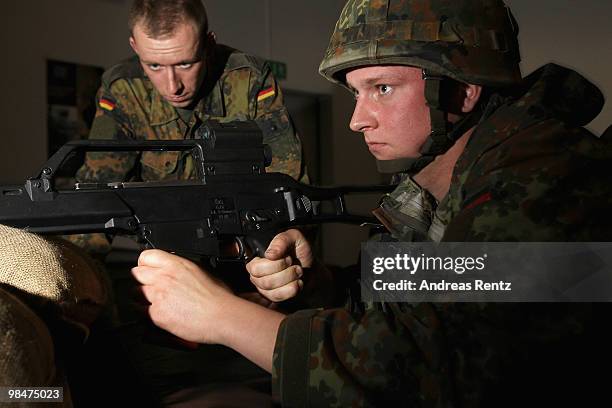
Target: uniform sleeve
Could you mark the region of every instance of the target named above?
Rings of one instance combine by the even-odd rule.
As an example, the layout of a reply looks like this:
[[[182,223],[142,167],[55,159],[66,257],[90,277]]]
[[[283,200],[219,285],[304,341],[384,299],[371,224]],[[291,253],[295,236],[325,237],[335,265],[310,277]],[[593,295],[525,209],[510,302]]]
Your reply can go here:
[[[96,98],[96,113],[88,139],[128,140],[133,138],[129,123],[128,115],[122,109],[120,102],[107,87],[103,86],[99,89]],[[77,172],[76,179],[81,182],[101,182],[126,181],[134,168],[137,157],[137,153],[113,152],[90,152],[86,154],[84,165]]]
[[[273,161],[266,171],[273,172],[280,172],[290,175],[297,180],[304,182],[308,181],[305,165],[303,161],[302,145],[299,137],[296,132],[284,102],[282,92],[269,67],[265,64],[262,77],[255,81],[251,96],[254,100],[254,111],[252,116],[264,132],[264,142],[272,148]]]
[[[360,313],[352,313],[345,309],[314,310],[302,311],[289,316],[282,323],[278,334],[274,353],[273,372],[273,391],[283,406],[395,406],[400,400],[403,406],[443,406],[450,393],[447,360],[439,350],[445,350],[437,316],[431,305],[385,304],[378,305]]]

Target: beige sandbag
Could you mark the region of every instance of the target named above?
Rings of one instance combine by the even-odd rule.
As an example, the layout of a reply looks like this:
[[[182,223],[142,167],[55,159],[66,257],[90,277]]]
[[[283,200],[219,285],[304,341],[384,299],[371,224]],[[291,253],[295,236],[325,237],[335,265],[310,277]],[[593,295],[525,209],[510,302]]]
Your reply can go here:
[[[72,407],[69,389],[64,376],[55,364],[54,348],[50,332],[41,319],[27,306],[16,297],[0,288],[0,385],[7,387],[63,387],[63,403],[41,403],[19,402],[6,405],[12,407],[34,407],[38,408],[51,407]]]
[[[39,305],[43,306],[48,301],[58,306],[61,316],[56,316],[80,327],[87,336],[89,326],[99,314],[106,303],[109,295],[108,286],[105,282],[103,272],[83,250],[68,242],[57,238],[48,240],[25,231],[0,225],[0,282],[17,289],[17,293],[24,292],[29,295],[27,301],[23,295],[19,297],[35,308]]]
[[[0,385],[5,386],[52,386],[55,381],[55,368],[53,343],[49,332],[45,324],[38,318],[34,312],[14,296],[0,288]]]

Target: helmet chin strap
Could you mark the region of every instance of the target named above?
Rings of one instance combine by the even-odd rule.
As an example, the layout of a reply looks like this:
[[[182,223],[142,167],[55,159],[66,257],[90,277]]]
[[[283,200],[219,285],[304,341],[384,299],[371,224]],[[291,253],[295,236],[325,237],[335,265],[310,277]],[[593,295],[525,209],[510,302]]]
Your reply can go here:
[[[478,108],[471,112],[455,124],[448,122],[447,106],[443,105],[444,99],[449,97],[443,91],[443,85],[452,80],[447,77],[435,74],[423,69],[423,78],[425,82],[425,98],[430,110],[431,124],[431,132],[420,150],[421,156],[414,158],[403,158],[391,160],[377,160],[378,171],[382,173],[393,173],[404,172],[414,175],[432,162],[439,155],[443,154],[450,149],[459,138],[470,128],[476,124],[482,115],[482,111]]]

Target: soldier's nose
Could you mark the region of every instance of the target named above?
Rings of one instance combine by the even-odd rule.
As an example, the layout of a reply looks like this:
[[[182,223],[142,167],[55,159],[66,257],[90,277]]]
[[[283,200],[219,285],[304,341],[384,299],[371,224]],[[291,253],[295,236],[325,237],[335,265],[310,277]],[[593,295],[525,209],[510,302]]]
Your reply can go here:
[[[175,71],[174,68],[172,68],[168,70],[168,91],[170,95],[180,95],[183,89],[183,87],[179,77],[177,76]]]
[[[356,101],[356,103],[352,117],[349,124],[350,129],[356,132],[362,132],[373,129],[376,125],[376,120],[370,109],[365,102],[360,99]]]

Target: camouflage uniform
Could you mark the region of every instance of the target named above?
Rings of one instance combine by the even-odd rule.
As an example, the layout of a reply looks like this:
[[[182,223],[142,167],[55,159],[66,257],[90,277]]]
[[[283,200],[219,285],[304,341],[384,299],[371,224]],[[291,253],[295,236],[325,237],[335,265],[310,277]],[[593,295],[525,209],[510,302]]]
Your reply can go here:
[[[302,164],[301,145],[284,106],[282,93],[268,66],[259,59],[222,45],[216,45],[209,64],[202,97],[195,107],[189,124],[183,121],[173,106],[163,99],[145,75],[136,56],[109,69],[103,74],[101,87],[97,96],[97,110],[90,134],[91,139],[144,140],[171,140],[197,137],[198,130],[205,121],[214,119],[222,122],[255,119],[264,132],[264,142],[272,146],[273,160],[268,170],[286,173],[297,179],[303,179],[305,175]],[[196,175],[189,153],[171,152],[145,152],[138,154],[88,153],[84,166],[76,174],[79,181],[121,181],[131,178],[146,180],[186,179]]]
[[[90,134],[91,139],[142,140],[161,140],[194,138],[205,121],[212,119],[223,122],[252,119],[256,121],[264,133],[264,143],[271,145],[273,160],[267,171],[282,172],[302,181],[307,181],[300,143],[283,102],[283,95],[267,64],[254,57],[222,45],[216,45],[211,58],[207,58],[208,69],[201,98],[195,106],[189,123],[185,123],[174,107],[164,100],[144,73],[138,59],[134,57],[107,70],[102,77],[102,85],[97,96],[97,110]],[[185,387],[255,378],[265,374],[250,362],[222,348],[209,346],[193,351],[176,350],[142,341],[142,327],[138,326],[121,334],[122,346],[126,349],[156,400]],[[108,153],[88,153],[84,166],[77,173],[77,180],[84,182],[136,180],[166,180],[187,179],[195,176],[193,163],[190,154],[175,152]],[[110,273],[118,278],[114,282],[118,306],[123,323],[130,322],[134,314],[131,303],[126,305],[126,286],[136,282],[123,278],[124,270],[118,267]],[[111,249],[103,234],[70,235],[70,240],[93,253],[104,255]]]
[[[611,186],[606,175],[612,162],[609,130],[600,141],[582,127],[596,116],[604,103],[600,91],[575,72],[551,64],[520,81],[517,22],[501,0],[348,0],[340,17],[319,71],[328,79],[346,86],[345,70],[367,66],[397,64],[422,68],[425,80],[425,98],[430,108],[432,133],[420,152],[430,160],[444,152],[470,128],[476,127],[454,168],[449,192],[440,203],[409,178],[423,166],[413,159],[400,163],[407,170],[396,190],[384,199],[376,214],[390,232],[377,239],[411,241],[609,241],[612,237]],[[605,378],[597,385],[591,361],[610,361],[608,350],[611,336],[605,330],[609,309],[588,304],[434,303],[360,303],[355,283],[345,289],[349,299],[344,308],[306,310],[287,317],[280,326],[274,353],[273,384],[275,392],[284,406],[426,406],[445,407],[550,406],[576,403],[581,406],[600,389],[606,391]],[[483,106],[450,129],[441,84],[453,80],[498,89]],[[347,273],[334,277],[344,281]]]
[[[196,105],[189,123],[185,123],[173,106],[160,95],[145,75],[137,55],[107,70],[102,76],[102,85],[97,94],[97,110],[89,137],[93,139],[137,140],[175,140],[198,137],[198,131],[203,123],[210,119],[226,122],[238,120],[255,120],[264,133],[264,142],[272,148],[272,162],[267,171],[285,173],[303,182],[308,181],[302,158],[301,142],[294,129],[283,101],[283,95],[268,65],[259,59],[223,45],[216,45],[208,66],[208,75],[204,82],[203,96]],[[83,182],[142,180],[146,181],[186,179],[195,177],[195,168],[189,152],[169,152],[131,153],[91,152],[86,155],[85,163],[77,173],[77,180]],[[83,234],[67,237],[73,242],[94,254],[105,255],[110,249],[108,241],[102,234]]]
[[[595,377],[589,375],[593,358],[606,358],[605,331],[589,332],[607,310],[587,304],[372,303],[349,302],[345,308],[303,311],[287,317],[279,329],[274,356],[274,389],[284,406],[350,406],[516,406],[529,401],[528,405],[541,404],[583,402],[590,396],[581,394]],[[438,204],[406,175],[395,191],[384,199],[378,213],[392,234],[382,238],[408,241],[430,239],[438,241],[609,241],[612,237],[612,189],[608,178],[596,176],[607,173],[612,163],[611,137],[597,138],[581,127],[595,117],[604,103],[600,92],[577,73],[552,64],[541,68],[513,89],[492,97],[454,170],[449,194]]]

